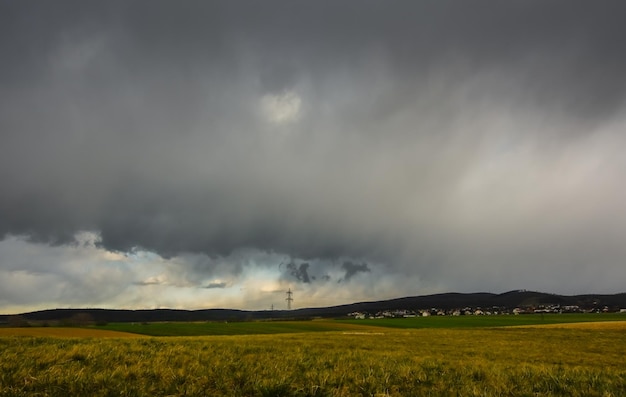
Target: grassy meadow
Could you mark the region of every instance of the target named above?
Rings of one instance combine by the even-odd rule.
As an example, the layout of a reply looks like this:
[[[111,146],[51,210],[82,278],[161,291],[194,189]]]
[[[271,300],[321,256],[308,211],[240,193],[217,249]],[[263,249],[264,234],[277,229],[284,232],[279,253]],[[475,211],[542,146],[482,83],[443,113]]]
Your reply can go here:
[[[136,338],[141,337],[143,335],[124,332],[86,328],[64,327],[34,327],[12,328],[0,327],[0,337],[12,337],[19,336],[23,337],[66,338]]]
[[[102,330],[133,333],[152,336],[195,336],[218,335],[240,335],[296,333],[362,330],[369,327],[365,324],[353,323],[330,320],[318,320],[314,321],[262,321],[240,322],[168,322],[146,323],[115,323],[97,327],[97,329]]]
[[[516,326],[557,324],[568,323],[617,321],[626,320],[626,315],[617,313],[607,314],[565,314],[527,315],[471,316],[442,316],[356,320],[323,320],[301,321],[262,321],[240,322],[172,322],[148,323],[114,323],[96,327],[101,330],[124,332],[153,336],[183,336],[228,335],[280,334],[289,333],[316,332],[361,330],[367,327],[374,327],[407,329],[430,328],[474,328]]]
[[[390,318],[374,319],[352,320],[342,320],[343,323],[407,329],[408,328],[460,328],[493,327],[520,326],[574,323],[589,322],[626,321],[626,315],[619,313],[572,313],[570,314],[542,314],[518,315],[462,316],[437,316],[406,318]]]
[[[12,335],[6,328],[0,336],[0,396],[451,396],[626,396],[626,321],[598,323],[528,325],[520,327],[464,327],[405,329],[336,322],[332,331],[332,321],[309,322],[276,322],[297,331],[293,333],[180,337],[151,337],[125,338],[99,334],[102,330],[91,328],[92,335],[79,333],[69,339],[55,335],[31,337]],[[232,323],[238,326],[270,326],[263,323]],[[76,328],[66,328],[67,337]],[[52,333],[62,331],[40,328]]]

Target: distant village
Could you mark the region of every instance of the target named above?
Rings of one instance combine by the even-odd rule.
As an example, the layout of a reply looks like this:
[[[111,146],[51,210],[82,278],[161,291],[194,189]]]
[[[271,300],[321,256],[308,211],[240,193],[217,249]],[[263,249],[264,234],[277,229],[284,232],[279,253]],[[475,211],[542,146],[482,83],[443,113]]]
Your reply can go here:
[[[372,313],[356,311],[348,314],[348,316],[357,319],[405,318],[436,316],[479,316],[502,315],[544,314],[581,313],[613,313],[617,312],[626,314],[626,309],[621,309],[609,308],[608,306],[600,307],[583,308],[577,305],[570,305],[566,306],[556,305],[538,305],[536,306],[510,308],[494,306],[489,308],[475,307],[476,308],[468,307],[447,310],[435,308],[415,310],[399,309],[401,310],[386,310]]]

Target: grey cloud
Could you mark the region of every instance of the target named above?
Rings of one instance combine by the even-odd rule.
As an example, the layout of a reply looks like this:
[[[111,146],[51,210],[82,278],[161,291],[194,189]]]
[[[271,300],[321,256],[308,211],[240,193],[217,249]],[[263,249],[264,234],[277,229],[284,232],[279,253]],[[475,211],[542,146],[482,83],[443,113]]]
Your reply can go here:
[[[263,92],[276,93],[280,93],[292,88],[295,86],[298,80],[297,72],[297,68],[284,64],[276,63],[278,64],[266,66],[266,70],[261,70],[259,74],[260,87]]]
[[[533,271],[552,281],[565,269],[583,269],[590,263],[601,263],[609,286],[624,254],[618,238],[626,226],[617,216],[626,195],[620,183],[626,167],[617,148],[623,146],[626,55],[622,49],[624,3],[608,2],[601,6],[575,1],[504,3],[401,2],[393,7],[370,1],[335,4],[276,2],[251,3],[224,2],[109,2],[1,3],[0,8],[0,162],[0,236],[24,235],[32,241],[55,245],[71,243],[79,230],[98,232],[102,249],[124,252],[143,249],[180,261],[188,284],[199,275],[239,275],[258,258],[266,268],[277,266],[273,254],[294,258],[288,275],[306,284],[322,280],[333,267],[314,260],[376,264],[384,273],[467,290],[537,282]],[[296,123],[269,123],[260,104],[264,95],[293,91],[303,102]],[[343,267],[347,281],[360,269]],[[586,289],[583,277],[576,288]]]
[[[140,286],[159,285],[164,285],[166,284],[162,281],[149,279],[147,280],[145,280],[133,282],[134,285]]]
[[[222,289],[220,288],[225,288],[229,285],[225,282],[212,282],[214,283],[210,283],[203,287],[203,288],[212,289],[217,288]]]
[[[358,264],[353,263],[349,261],[347,261],[342,264],[342,268],[346,271],[344,278],[343,276],[343,281],[348,281],[359,272],[371,272],[371,270],[366,263]]]
[[[305,262],[300,264],[301,265],[297,265],[293,262],[291,262],[286,265],[286,270],[288,268],[289,274],[297,280],[303,283],[311,283],[311,278],[308,273],[308,269],[310,264]]]
[[[64,246],[50,247],[45,245],[28,243],[24,238],[10,237],[0,242],[0,304],[5,311],[7,307],[19,307],[25,305],[32,305],[39,308],[48,308],[52,305],[72,306],[81,305],[95,306],[122,296],[127,296],[129,285],[134,275],[131,270],[123,266],[106,267],[106,259],[98,255],[94,256],[95,247],[91,244],[85,244],[84,236],[78,236],[81,243],[71,247]]]

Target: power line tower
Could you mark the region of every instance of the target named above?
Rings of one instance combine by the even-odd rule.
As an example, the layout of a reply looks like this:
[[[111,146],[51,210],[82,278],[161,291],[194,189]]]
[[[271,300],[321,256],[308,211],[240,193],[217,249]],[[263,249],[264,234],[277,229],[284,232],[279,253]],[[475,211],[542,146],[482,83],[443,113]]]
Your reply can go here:
[[[293,300],[292,296],[293,294],[293,293],[289,287],[289,290],[286,292],[287,296],[286,300],[287,302],[287,309],[290,310],[291,310],[291,304]]]

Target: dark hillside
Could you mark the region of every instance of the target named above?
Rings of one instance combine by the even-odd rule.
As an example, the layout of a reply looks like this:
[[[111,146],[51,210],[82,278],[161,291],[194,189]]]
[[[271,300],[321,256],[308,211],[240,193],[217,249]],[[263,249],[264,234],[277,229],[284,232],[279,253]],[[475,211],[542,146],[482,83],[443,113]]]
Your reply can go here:
[[[607,295],[582,295],[568,296],[521,290],[517,290],[500,294],[486,293],[448,293],[400,298],[382,301],[363,302],[329,307],[296,309],[288,311],[282,310],[247,311],[224,309],[186,310],[164,309],[144,310],[94,309],[55,309],[32,312],[19,315],[23,320],[44,323],[59,322],[69,324],[80,315],[98,323],[119,322],[197,321],[234,321],[296,319],[320,317],[342,317],[352,312],[360,312],[375,313],[388,310],[411,310],[415,311],[432,309],[449,310],[467,308],[480,308],[487,309],[496,307],[501,309],[510,310],[517,307],[530,308],[553,306],[578,306],[582,310],[601,310],[606,308],[610,311],[617,311],[621,308],[626,308],[626,293]],[[11,316],[0,314],[0,323],[8,323]]]

